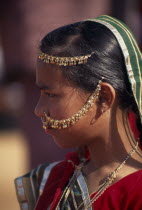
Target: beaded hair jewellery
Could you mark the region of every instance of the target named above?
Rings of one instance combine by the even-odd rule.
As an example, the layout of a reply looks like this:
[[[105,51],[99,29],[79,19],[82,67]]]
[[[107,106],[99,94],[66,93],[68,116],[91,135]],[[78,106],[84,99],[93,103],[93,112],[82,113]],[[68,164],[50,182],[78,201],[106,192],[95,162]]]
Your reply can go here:
[[[94,100],[98,98],[99,92],[101,89],[101,83],[103,78],[100,80],[99,80],[98,84],[95,90],[88,99],[87,101],[81,109],[75,114],[71,117],[66,119],[61,120],[57,120],[50,117],[44,112],[42,117],[41,118],[43,124],[43,128],[46,130],[47,128],[60,129],[66,128],[73,125],[82,117],[86,114],[93,105],[94,104]],[[79,64],[83,64],[87,63],[88,58],[94,53],[92,53],[88,55],[79,56],[71,57],[58,57],[49,55],[41,52],[38,56],[38,59],[44,62],[45,63],[55,64],[61,66],[71,66]]]
[[[90,54],[81,56],[67,57],[62,57],[52,56],[42,52],[40,52],[38,56],[38,59],[44,62],[45,63],[55,64],[61,66],[71,66],[79,64],[83,64],[87,63],[88,58],[91,57],[94,52],[93,52]]]

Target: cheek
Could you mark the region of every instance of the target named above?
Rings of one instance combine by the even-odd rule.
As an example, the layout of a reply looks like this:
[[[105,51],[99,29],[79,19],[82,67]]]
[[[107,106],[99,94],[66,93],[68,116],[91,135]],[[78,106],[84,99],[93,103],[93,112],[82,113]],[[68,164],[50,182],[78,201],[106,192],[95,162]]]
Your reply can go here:
[[[84,145],[88,145],[91,139],[89,134],[87,131],[88,130],[80,130],[82,131],[75,129],[71,129],[71,132],[65,131],[58,132],[55,134],[54,132],[53,138],[55,142],[59,147],[66,148],[74,148],[79,147]],[[94,136],[93,137],[94,139]]]
[[[99,129],[97,125],[97,123],[94,119],[94,121],[92,124],[93,113],[90,114],[85,116],[73,126],[67,129],[59,130],[55,130],[53,136],[54,140],[58,146],[65,148],[68,148],[77,147],[90,144],[96,138],[98,138],[99,133]]]
[[[75,114],[81,109],[84,104],[84,103],[72,97],[72,98],[68,99],[70,98],[64,98],[57,100],[48,102],[48,109],[49,113],[52,118],[60,120],[69,118],[71,117]]]
[[[53,102],[48,103],[48,110],[49,116],[53,118],[54,119],[63,120],[61,119],[66,119],[69,115],[68,106],[62,101],[63,102],[57,101]]]

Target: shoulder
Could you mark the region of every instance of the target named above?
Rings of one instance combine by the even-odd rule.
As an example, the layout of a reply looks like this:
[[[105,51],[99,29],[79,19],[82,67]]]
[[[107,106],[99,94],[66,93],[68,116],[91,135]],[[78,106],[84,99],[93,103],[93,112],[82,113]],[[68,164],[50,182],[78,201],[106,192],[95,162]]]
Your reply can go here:
[[[117,184],[116,187],[117,189],[118,187],[119,195],[124,202],[123,204],[125,207],[125,209],[134,209],[132,210],[142,209],[142,176],[142,169],[141,169],[123,178],[122,181],[118,182],[118,186]],[[125,202],[125,206],[124,204]]]
[[[17,196],[21,209],[34,209],[35,205],[36,205],[37,201],[42,194],[44,194],[43,191],[47,192],[46,191],[45,189],[47,189],[50,193],[51,189],[48,190],[51,186],[52,189],[56,188],[59,183],[60,185],[60,181],[63,176],[67,177],[71,175],[74,170],[74,166],[79,164],[79,161],[77,153],[73,152],[74,153],[68,153],[66,156],[65,160],[61,161],[54,162],[50,164],[47,164],[49,163],[39,165],[39,166],[23,176],[19,177],[15,179],[15,183]],[[58,182],[56,181],[59,180]]]
[[[113,192],[117,191],[117,193],[121,194],[126,197],[133,196],[136,194],[138,195],[140,193],[142,196],[142,169],[140,170],[139,170],[128,175],[120,180],[114,184],[109,188],[111,192],[113,189]],[[140,188],[140,192],[139,190]]]
[[[104,208],[106,209],[110,209],[110,205],[111,207],[112,205],[113,209],[125,209],[123,210],[130,209],[136,210],[138,209],[142,209],[142,170],[139,170],[123,178],[108,188],[107,188],[105,192],[95,204],[97,207],[101,205],[102,202],[104,202]]]
[[[19,204],[20,204],[21,209],[34,209],[36,203],[38,199],[38,198],[42,192],[45,184],[53,168],[63,161],[59,161],[49,164],[48,163],[39,165],[38,167],[34,169],[30,172],[24,175],[19,177],[14,180],[16,189],[16,192]]]

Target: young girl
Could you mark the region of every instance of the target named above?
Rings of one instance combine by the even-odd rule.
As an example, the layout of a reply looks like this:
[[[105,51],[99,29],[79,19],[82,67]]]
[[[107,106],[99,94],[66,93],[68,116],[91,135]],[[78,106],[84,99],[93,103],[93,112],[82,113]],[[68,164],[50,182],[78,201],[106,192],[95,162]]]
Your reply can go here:
[[[36,81],[41,93],[38,103],[35,110],[36,115],[41,119],[45,132],[51,135],[56,143],[63,148],[79,148],[77,152],[68,154],[65,160],[50,164],[41,165],[30,173],[22,177],[16,179],[17,191],[19,198],[21,209],[51,210],[58,209],[98,209],[117,209],[122,210],[131,209],[135,210],[142,209],[142,153],[140,149],[142,138],[142,64],[142,55],[132,34],[125,24],[116,19],[109,16],[101,16],[95,19],[91,19],[64,26],[51,32],[44,37],[41,42],[37,62]]]

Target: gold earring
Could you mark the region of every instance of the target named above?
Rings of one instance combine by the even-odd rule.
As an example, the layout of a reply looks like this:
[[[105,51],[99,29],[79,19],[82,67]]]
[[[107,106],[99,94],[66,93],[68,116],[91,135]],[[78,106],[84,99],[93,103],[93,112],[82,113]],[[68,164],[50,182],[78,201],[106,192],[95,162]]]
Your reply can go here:
[[[93,105],[94,104],[94,100],[98,98],[99,93],[101,89],[101,84],[102,80],[99,80],[97,87],[93,93],[91,95],[85,104],[76,114],[69,118],[61,120],[57,120],[52,118],[48,116],[47,116],[46,112],[43,113],[43,117],[41,118],[43,125],[43,127],[45,130],[49,128],[58,129],[68,128],[68,127],[73,125],[85,115]]]

